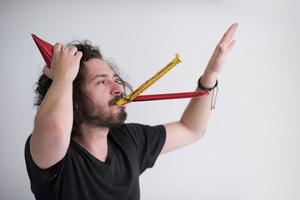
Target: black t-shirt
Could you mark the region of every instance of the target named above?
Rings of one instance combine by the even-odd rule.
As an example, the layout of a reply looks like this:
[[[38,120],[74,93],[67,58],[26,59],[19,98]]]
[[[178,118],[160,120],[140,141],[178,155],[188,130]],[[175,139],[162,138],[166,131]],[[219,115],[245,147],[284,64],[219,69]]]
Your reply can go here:
[[[103,162],[96,158],[81,146],[71,139],[70,145],[64,158],[55,165],[55,175],[49,176],[35,164],[31,157],[29,144],[30,136],[28,138],[25,147],[25,158],[27,169],[31,184],[31,189],[37,200],[131,200],[136,200],[140,199],[139,176],[148,168],[153,166],[165,142],[166,132],[163,125],[151,126],[131,123],[133,124],[126,124],[110,129],[108,136],[108,153],[106,161]]]

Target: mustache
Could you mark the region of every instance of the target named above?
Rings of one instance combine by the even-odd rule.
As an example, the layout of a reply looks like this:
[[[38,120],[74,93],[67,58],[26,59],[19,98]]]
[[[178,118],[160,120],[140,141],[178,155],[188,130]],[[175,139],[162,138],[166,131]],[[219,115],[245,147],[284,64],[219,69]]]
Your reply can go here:
[[[123,98],[124,96],[124,94],[120,94],[122,95],[117,96],[111,100],[110,100],[108,104],[110,105],[108,106],[116,105],[116,103],[118,100]]]

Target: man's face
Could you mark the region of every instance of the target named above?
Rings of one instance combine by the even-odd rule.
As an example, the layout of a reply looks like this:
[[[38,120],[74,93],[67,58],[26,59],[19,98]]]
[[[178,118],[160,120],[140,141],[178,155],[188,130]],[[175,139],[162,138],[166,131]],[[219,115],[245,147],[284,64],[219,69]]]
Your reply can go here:
[[[127,114],[125,111],[125,106],[120,106],[115,104],[116,100],[122,97],[124,90],[123,86],[119,78],[109,66],[109,65],[100,59],[91,59],[85,63],[86,71],[87,72],[83,86],[83,90],[88,97],[85,101],[83,111],[85,118],[85,122],[96,127],[103,127],[107,128],[117,125],[122,124],[126,120]]]

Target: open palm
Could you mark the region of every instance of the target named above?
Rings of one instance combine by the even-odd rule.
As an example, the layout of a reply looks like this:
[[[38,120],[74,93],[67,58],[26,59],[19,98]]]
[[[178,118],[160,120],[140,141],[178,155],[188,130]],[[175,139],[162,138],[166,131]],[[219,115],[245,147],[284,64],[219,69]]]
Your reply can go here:
[[[214,74],[219,74],[222,68],[224,62],[227,55],[230,51],[234,45],[235,41],[234,39],[233,41],[233,37],[237,29],[238,24],[237,23],[233,23],[225,33],[220,41],[216,47],[209,61],[207,66],[206,71],[207,72]]]

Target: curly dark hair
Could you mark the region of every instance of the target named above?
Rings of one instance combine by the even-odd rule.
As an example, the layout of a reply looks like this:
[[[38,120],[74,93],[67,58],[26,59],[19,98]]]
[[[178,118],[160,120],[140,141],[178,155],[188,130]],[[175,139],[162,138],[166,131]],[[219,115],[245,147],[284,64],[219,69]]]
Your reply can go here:
[[[80,125],[83,121],[84,117],[81,109],[85,99],[90,99],[84,92],[81,87],[86,75],[86,70],[84,62],[94,58],[98,58],[102,60],[104,59],[98,47],[92,45],[88,39],[83,41],[75,41],[71,42],[66,46],[75,46],[78,50],[82,52],[82,57],[80,61],[79,71],[76,77],[73,82],[73,124],[71,136],[74,136],[75,134],[79,134],[79,129]],[[39,106],[42,102],[46,94],[52,83],[52,79],[48,78],[46,75],[42,74],[39,78],[38,82],[36,82],[36,87],[35,89],[36,97],[34,105]],[[114,64],[107,62],[112,70],[116,73],[123,86],[124,90],[126,96],[126,89],[133,90],[129,83],[123,80],[117,72]]]

